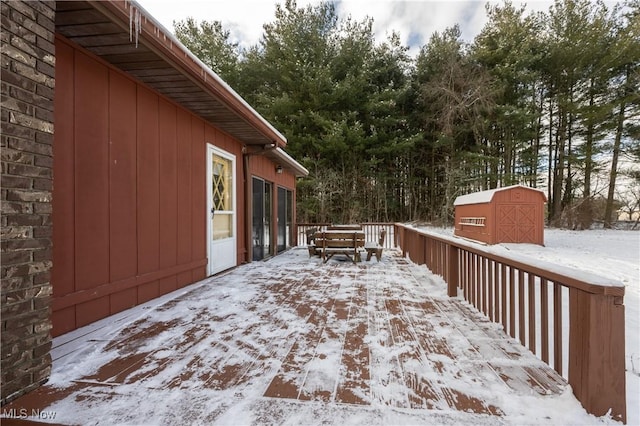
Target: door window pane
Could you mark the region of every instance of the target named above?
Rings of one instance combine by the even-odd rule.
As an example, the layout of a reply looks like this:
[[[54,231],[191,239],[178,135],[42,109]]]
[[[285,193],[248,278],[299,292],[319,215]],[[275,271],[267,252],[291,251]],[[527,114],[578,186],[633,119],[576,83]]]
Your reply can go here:
[[[233,183],[232,178],[232,169],[230,160],[220,157],[214,154],[213,158],[212,175],[213,183],[212,187],[213,191],[213,208],[217,211],[230,211],[233,209],[232,202],[232,187]]]
[[[252,234],[253,247],[252,252],[252,256],[253,260],[260,260],[264,258],[264,181],[261,179],[253,178],[253,186],[252,197],[253,204],[252,221],[253,225]]]
[[[264,253],[264,257],[268,256],[272,254],[271,247],[272,206],[272,184],[268,182],[264,182],[264,229],[263,227],[264,234],[263,244]]]
[[[233,237],[233,190],[232,161],[212,153],[212,197],[213,203],[212,212],[212,218],[213,240],[218,240]]]
[[[286,234],[287,238],[287,247],[292,247],[293,235],[292,237],[293,231],[293,192],[287,189],[287,217],[286,221],[287,230]]]
[[[233,218],[231,214],[215,212],[213,216],[213,239],[217,240],[225,238],[229,238],[233,236]]]
[[[271,231],[272,216],[271,212],[272,200],[272,184],[254,176],[252,185],[253,201],[252,221],[253,221],[252,237],[253,241],[253,250],[252,260],[261,260],[271,255]]]

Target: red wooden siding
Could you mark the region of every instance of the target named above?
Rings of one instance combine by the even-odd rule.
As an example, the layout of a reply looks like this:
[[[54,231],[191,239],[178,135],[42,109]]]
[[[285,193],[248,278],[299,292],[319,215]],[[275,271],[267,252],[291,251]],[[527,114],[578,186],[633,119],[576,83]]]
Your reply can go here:
[[[192,246],[192,258],[206,259],[206,183],[205,179],[206,171],[206,142],[204,138],[205,123],[195,116],[191,116],[192,126],[191,155],[191,168],[192,172],[191,189],[191,202],[192,224],[191,240]],[[205,268],[192,271],[191,283],[205,277]]]
[[[108,129],[109,125],[108,104],[109,95],[108,84],[109,72],[108,68],[79,52],[75,53],[75,86],[74,95],[75,181],[75,245],[76,257],[76,289],[88,289],[107,283],[109,279],[109,170],[108,166],[109,146]]]
[[[276,185],[284,187],[293,191],[295,189],[296,179],[292,174],[286,173],[280,174],[276,173],[276,165],[271,161],[263,156],[258,155],[250,157],[250,173],[254,176],[259,177],[267,181],[275,183]]]
[[[177,229],[178,225],[177,212],[178,208],[177,197],[177,139],[176,135],[177,123],[177,108],[168,102],[160,99],[159,108],[159,129],[160,147],[159,151],[160,179],[160,230],[159,253],[160,269],[167,269],[177,265]],[[159,292],[163,294],[177,289],[177,276],[173,275],[159,281]]]
[[[75,221],[75,290],[88,290],[109,283],[109,185],[108,107],[109,91],[108,86],[109,72],[108,68],[77,51],[74,56],[74,75],[75,79],[74,102],[74,131],[75,147],[74,151],[75,177],[74,217]],[[102,295],[76,306],[76,326],[82,326],[109,315],[109,304],[107,295]],[[54,184],[54,198],[56,193]]]
[[[54,265],[52,274],[53,292],[53,335],[61,334],[204,278],[206,271],[206,144],[211,143],[237,156],[237,176],[238,263],[246,261],[242,144],[194,115],[61,37],[56,38],[56,80],[54,163]],[[274,176],[272,181],[294,189],[295,178],[283,175]],[[264,173],[276,166],[264,159],[255,159],[256,164],[266,162]]]
[[[190,238],[192,233],[192,223],[191,210],[183,207],[191,205],[191,191],[185,189],[191,187],[191,149],[184,149],[184,143],[182,143],[180,149],[177,149],[177,171],[177,187],[181,189],[177,193],[177,205],[182,207],[177,209],[177,239],[176,243],[177,253],[177,264],[185,264],[191,261],[192,254],[192,250]],[[176,136],[178,141],[191,141],[191,129],[190,116],[185,110],[177,109],[177,117]],[[183,287],[191,282],[191,271],[185,271],[177,275],[177,287]]]
[[[116,73],[111,72],[110,77],[110,126],[109,130],[110,138],[110,202],[109,206],[110,214],[110,281],[115,281],[135,275],[137,271],[137,244],[136,233],[137,226],[136,191],[137,184],[136,161],[136,87],[133,82]]]
[[[73,200],[75,196],[74,174],[74,136],[72,120],[56,120],[55,125],[55,137],[53,147],[55,182],[52,201],[53,239],[54,243],[52,276],[53,298],[72,293],[75,289],[75,236],[74,205]],[[73,95],[74,91],[74,50],[68,45],[61,43],[56,43],[56,86],[54,100],[55,116],[72,117],[74,109]],[[75,326],[75,310],[72,306],[62,309],[54,310],[52,319],[57,329],[68,330]],[[67,143],[54,143],[62,139]]]
[[[457,235],[476,240],[491,243],[495,225],[495,219],[492,214],[492,206],[489,202],[483,204],[463,205],[455,207],[455,231]],[[485,217],[484,226],[464,225],[460,224],[462,218],[466,218],[469,217]]]
[[[153,92],[141,86],[137,88],[137,177],[138,181],[137,196],[138,240],[138,274],[143,275],[159,270],[160,201],[159,166],[159,141],[158,96]],[[138,286],[138,302],[142,303],[159,296],[158,281],[152,280]]]
[[[110,199],[109,209],[110,237],[109,235],[110,282],[115,282],[137,275],[137,217],[136,194],[137,177],[136,170],[136,84],[117,73],[110,72],[110,80],[109,117],[110,153],[109,157],[110,175],[109,195]],[[130,288],[109,294],[110,315],[128,308],[136,303],[136,289]]]

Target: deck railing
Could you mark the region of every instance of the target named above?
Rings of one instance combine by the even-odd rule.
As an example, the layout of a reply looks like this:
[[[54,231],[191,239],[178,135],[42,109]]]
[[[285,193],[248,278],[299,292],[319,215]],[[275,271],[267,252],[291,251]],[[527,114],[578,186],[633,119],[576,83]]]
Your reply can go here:
[[[395,227],[393,223],[371,222],[359,224],[365,233],[365,241],[378,241],[381,230],[386,230],[386,234],[384,242],[384,247],[389,249],[395,247]],[[324,231],[327,227],[333,225],[329,223],[296,223],[297,246],[305,246],[307,243],[307,236],[306,234],[309,229],[316,228],[320,231]]]
[[[447,284],[448,296],[453,297],[461,291],[463,297],[491,320],[502,325],[505,332],[514,338],[567,379],[575,395],[587,411],[597,416],[602,416],[608,413],[615,419],[626,423],[624,292],[623,284],[572,269],[515,255],[498,255],[489,247],[482,247],[460,239],[428,232],[397,223],[394,232],[396,245],[416,264],[425,264],[434,273],[443,277]]]

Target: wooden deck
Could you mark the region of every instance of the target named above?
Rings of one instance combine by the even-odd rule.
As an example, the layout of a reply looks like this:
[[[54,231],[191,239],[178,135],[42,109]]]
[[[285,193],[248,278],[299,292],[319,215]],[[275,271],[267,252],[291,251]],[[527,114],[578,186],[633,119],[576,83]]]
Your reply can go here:
[[[533,422],[558,422],[553,413],[545,413],[545,404],[530,408],[533,418],[523,408],[543,398],[567,400],[567,383],[550,368],[461,299],[446,297],[446,284],[423,267],[407,263],[396,251],[386,250],[381,262],[352,263],[335,258],[323,266],[320,258],[309,258],[306,250],[296,249],[268,261],[249,264],[142,306],[55,341],[53,374],[50,383],[2,408],[4,414],[35,409],[56,413],[54,419],[32,419],[63,424],[130,423],[175,424],[294,424],[347,422],[362,423],[508,423],[514,419]]]

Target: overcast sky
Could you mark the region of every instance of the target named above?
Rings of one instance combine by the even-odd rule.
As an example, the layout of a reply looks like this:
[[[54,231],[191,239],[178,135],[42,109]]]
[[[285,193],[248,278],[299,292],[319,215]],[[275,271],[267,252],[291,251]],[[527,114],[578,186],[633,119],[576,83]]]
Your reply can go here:
[[[462,31],[462,37],[467,41],[472,41],[487,21],[485,7],[487,1],[473,0],[450,0],[446,1],[414,0],[407,1],[395,0],[344,0],[336,2],[338,14],[342,18],[350,15],[359,21],[368,16],[374,19],[374,31],[377,41],[383,41],[393,29],[400,33],[403,43],[411,47],[411,54],[416,54],[421,46],[426,43],[433,32],[443,30],[458,23]],[[138,0],[138,3],[166,28],[173,32],[173,21],[184,19],[191,16],[198,20],[221,21],[224,28],[230,30],[233,40],[245,48],[257,43],[263,34],[263,24],[274,21],[276,3],[284,4],[284,0]],[[528,9],[547,11],[552,1],[528,0]],[[298,8],[318,1],[316,0],[297,0]],[[521,5],[520,1],[513,1],[513,5]],[[494,1],[490,3],[503,3]]]

